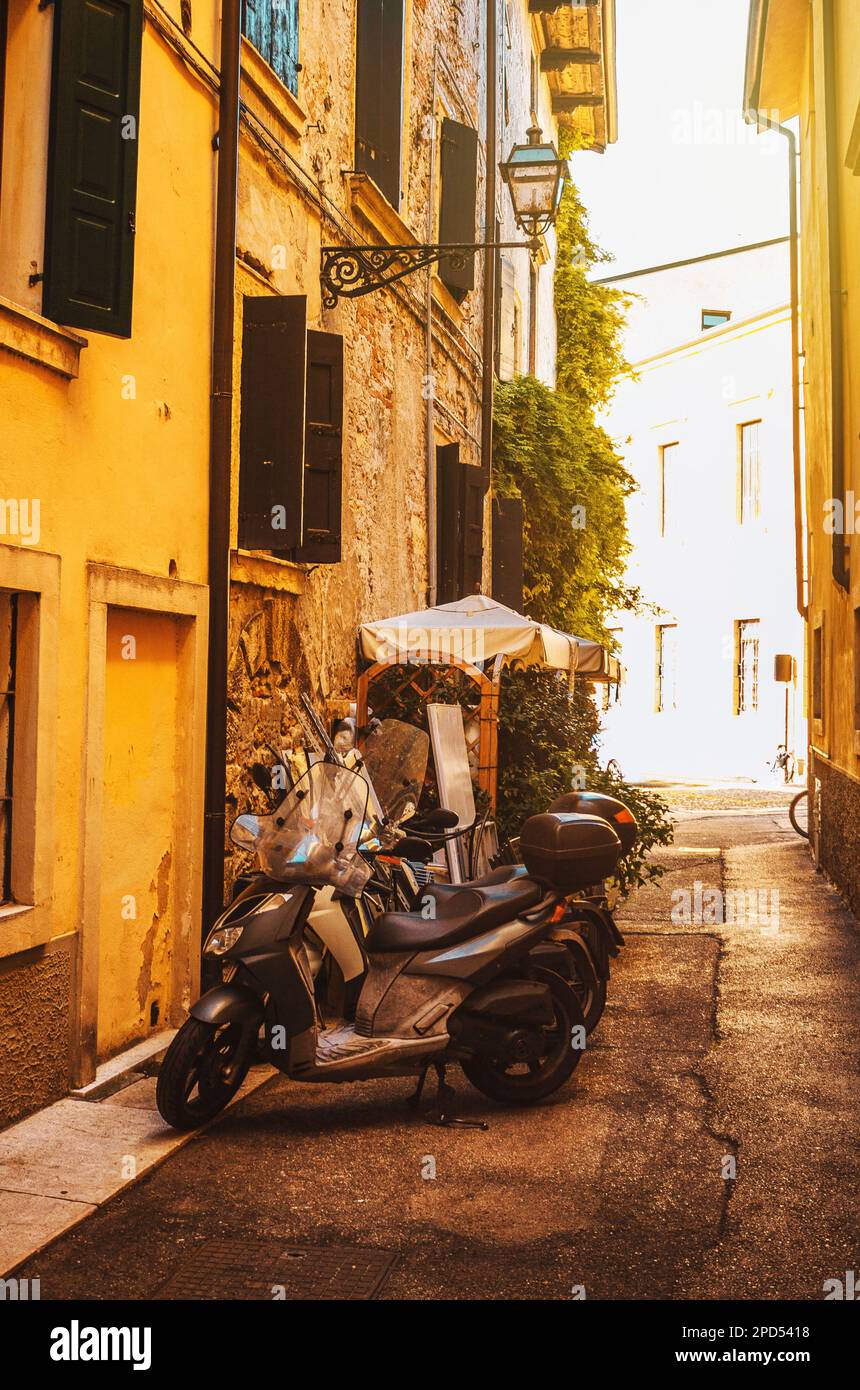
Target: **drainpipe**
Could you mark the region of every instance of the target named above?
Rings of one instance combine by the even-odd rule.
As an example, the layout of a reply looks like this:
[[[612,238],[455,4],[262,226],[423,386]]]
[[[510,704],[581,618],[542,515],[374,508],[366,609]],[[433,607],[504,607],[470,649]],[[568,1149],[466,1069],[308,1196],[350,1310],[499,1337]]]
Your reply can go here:
[[[222,0],[220,35],[220,75],[214,273],[209,492],[209,654],[207,682],[202,908],[202,927],[204,935],[223,909],[226,776],[226,732],[229,602],[230,585],[229,540],[231,488],[236,218],[238,169],[240,75],[240,0]]]
[[[800,343],[798,184],[798,148],[796,136],[792,130],[756,110],[746,112],[746,120],[756,125],[759,130],[767,129],[782,135],[788,143],[789,162],[790,268],[792,385],[792,434],[794,505],[796,604],[799,615],[805,620],[807,615],[803,528],[803,465],[801,419],[801,368]]]
[[[822,27],[825,100],[827,210],[831,345],[831,496],[845,502],[843,314],[842,251],[841,243],[837,97],[836,82],[835,14],[833,0],[823,0]],[[845,590],[851,586],[846,557],[846,542],[844,534],[835,529],[832,538],[832,577]]]
[[[486,129],[485,152],[486,178],[485,201],[485,241],[496,241],[497,155],[497,0],[486,0]],[[483,331],[481,463],[485,491],[490,487],[493,429],[493,420],[496,269],[496,252],[485,249],[483,284]]]
[[[429,266],[426,288],[425,357],[425,394],[426,412],[425,435],[426,470],[426,509],[428,570],[427,603],[431,608],[436,605],[438,582],[437,544],[437,506],[435,428],[435,386],[433,378],[433,268]],[[427,228],[427,243],[433,243],[435,236],[436,179],[436,116],[438,93],[438,43],[434,48],[433,81],[429,127],[430,133],[429,148],[430,170]]]

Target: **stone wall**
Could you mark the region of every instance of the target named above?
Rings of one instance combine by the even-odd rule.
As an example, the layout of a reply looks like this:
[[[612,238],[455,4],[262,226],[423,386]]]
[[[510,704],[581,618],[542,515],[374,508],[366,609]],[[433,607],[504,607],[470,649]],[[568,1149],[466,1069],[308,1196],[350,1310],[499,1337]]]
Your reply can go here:
[[[860,822],[860,781],[847,775],[842,770],[813,753],[809,784],[814,821],[812,831],[818,864],[842,893],[855,913],[860,915],[860,856],[857,845],[857,827]]]

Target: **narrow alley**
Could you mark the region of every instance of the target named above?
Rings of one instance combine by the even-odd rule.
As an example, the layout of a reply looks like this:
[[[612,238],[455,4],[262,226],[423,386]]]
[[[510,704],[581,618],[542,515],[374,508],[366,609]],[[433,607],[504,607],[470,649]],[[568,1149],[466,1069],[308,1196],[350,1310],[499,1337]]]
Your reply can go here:
[[[618,914],[628,944],[616,963],[606,1013],[573,1080],[549,1103],[527,1111],[492,1106],[456,1076],[458,1116],[486,1119],[489,1130],[431,1128],[409,1112],[409,1079],[334,1088],[273,1080],[255,1091],[173,1157],[17,1271],[40,1280],[43,1298],[77,1299],[265,1296],[266,1257],[286,1245],[306,1250],[310,1260],[343,1246],[393,1255],[378,1298],[822,1299],[827,1280],[843,1280],[856,1264],[860,1226],[859,1119],[856,1102],[860,1031],[856,982],[860,975],[860,930],[789,825],[786,793],[749,790],[735,794],[674,793],[675,845],[660,855],[667,871],[657,887],[642,888]],[[712,925],[696,900],[753,884],[769,896],[766,925]],[[155,1111],[154,1078],[139,1082],[111,1100]],[[301,1296],[326,1296],[324,1260],[317,1284],[303,1272]]]

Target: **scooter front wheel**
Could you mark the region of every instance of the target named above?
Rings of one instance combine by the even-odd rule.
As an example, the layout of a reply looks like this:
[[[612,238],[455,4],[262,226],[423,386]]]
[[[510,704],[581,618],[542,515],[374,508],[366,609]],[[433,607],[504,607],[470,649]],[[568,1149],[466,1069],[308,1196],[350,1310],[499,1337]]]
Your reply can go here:
[[[228,1104],[245,1078],[252,1058],[254,1036],[236,1022],[216,1025],[190,1018],[181,1027],[168,1048],[158,1075],[156,1101],[159,1112],[167,1123],[178,1130],[190,1130],[210,1120]]]
[[[548,985],[551,991],[555,1016],[553,1025],[542,1030],[542,1037],[533,1054],[522,1062],[500,1057],[477,1056],[462,1060],[461,1065],[466,1077],[477,1090],[494,1100],[519,1104],[531,1104],[544,1099],[562,1086],[575,1069],[582,1057],[586,1028],[582,1007],[573,989],[562,977],[548,970],[540,969],[530,972],[529,977]]]

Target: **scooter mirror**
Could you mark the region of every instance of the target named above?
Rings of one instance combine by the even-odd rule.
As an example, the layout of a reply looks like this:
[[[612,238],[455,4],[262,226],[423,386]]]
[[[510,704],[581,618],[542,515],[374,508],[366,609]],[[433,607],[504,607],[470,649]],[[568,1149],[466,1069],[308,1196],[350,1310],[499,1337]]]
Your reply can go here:
[[[231,828],[230,837],[232,842],[240,848],[248,850],[255,850],[260,831],[259,818],[252,814],[245,814],[238,817]]]

